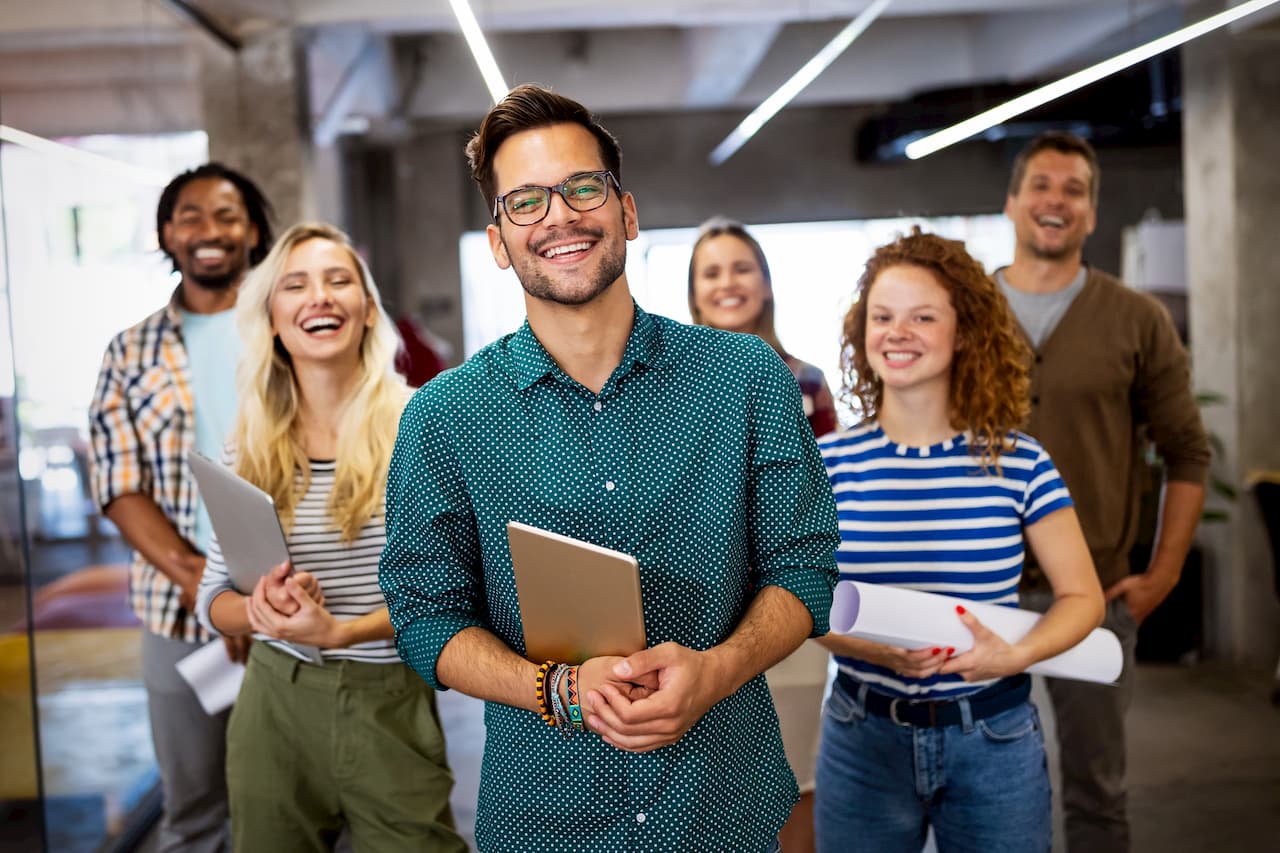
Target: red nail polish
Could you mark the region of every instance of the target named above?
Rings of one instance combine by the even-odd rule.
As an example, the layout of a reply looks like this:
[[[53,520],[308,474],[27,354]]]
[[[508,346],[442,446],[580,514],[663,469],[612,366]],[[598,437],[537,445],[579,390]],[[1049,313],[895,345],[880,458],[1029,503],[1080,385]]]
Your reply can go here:
[[[947,651],[947,655],[949,656],[953,655],[955,651],[955,647],[948,647]]]
[[[957,605],[956,608],[957,613],[962,614],[966,612],[964,607],[960,605]]]
[[[933,648],[931,654],[936,655],[940,653],[942,649],[938,648]]]

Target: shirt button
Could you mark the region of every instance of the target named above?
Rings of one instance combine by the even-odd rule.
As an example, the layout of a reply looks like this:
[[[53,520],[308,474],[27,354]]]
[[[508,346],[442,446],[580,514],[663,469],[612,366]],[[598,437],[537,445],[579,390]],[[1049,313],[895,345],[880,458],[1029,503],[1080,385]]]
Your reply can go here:
[[[646,814],[641,812],[636,815],[636,819],[637,823],[643,824],[646,820]]]
[[[616,489],[616,485],[612,480],[606,481],[605,485],[605,489],[610,492]]]
[[[603,407],[601,401],[595,401],[592,408],[596,412],[600,412]]]

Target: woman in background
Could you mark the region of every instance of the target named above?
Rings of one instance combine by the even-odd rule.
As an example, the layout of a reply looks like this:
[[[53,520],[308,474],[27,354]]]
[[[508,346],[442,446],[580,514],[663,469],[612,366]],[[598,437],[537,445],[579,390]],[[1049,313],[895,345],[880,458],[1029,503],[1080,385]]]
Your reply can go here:
[[[248,596],[232,587],[215,535],[199,591],[198,612],[204,625],[223,634],[255,633],[247,671],[229,723],[227,773],[234,843],[237,850],[329,850],[346,823],[355,851],[466,850],[453,828],[448,799],[452,784],[433,691],[399,658],[377,580],[378,560],[385,541],[383,506],[386,475],[399,417],[410,391],[392,367],[398,340],[366,267],[342,232],[325,224],[299,224],[285,233],[243,284],[235,311],[244,348],[237,375],[241,410],[224,462],[273,497],[293,561],[271,568]],[[307,663],[288,643],[320,646],[323,664]]]
[[[837,428],[834,400],[821,370],[785,352],[774,329],[774,295],[770,271],[762,248],[741,223],[717,217],[702,224],[691,255],[688,280],[689,311],[695,323],[725,330],[755,334],[770,344],[793,372],[801,389],[805,415],[817,437]],[[790,656],[765,673],[778,714],[786,755],[799,784],[801,798],[779,836],[784,853],[810,853],[814,848],[813,811],[814,770],[818,746],[819,716],[827,669],[827,653],[813,641],[808,641]]]
[[[1054,590],[1054,603],[1032,631],[1012,645],[984,627],[962,604],[955,615],[974,635],[972,649],[928,648],[911,651],[833,633],[819,640],[835,654],[839,673],[824,711],[815,812],[818,850],[918,853],[932,825],[940,850],[980,853],[1048,853],[1051,833],[1050,787],[1040,722],[1029,696],[1028,666],[1071,648],[1102,621],[1103,595],[1066,487],[1041,445],[1017,430],[1029,411],[1026,354],[1008,306],[997,287],[960,243],[917,231],[877,250],[865,268],[843,327],[842,354],[846,393],[863,421],[819,441],[837,501],[842,542],[836,556],[842,580],[885,583],[999,605],[1016,606],[1026,541]]]
[[[821,369],[791,355],[783,347],[774,328],[775,307],[771,273],[761,246],[741,223],[723,217],[714,217],[701,225],[691,255],[688,284],[689,309],[694,323],[726,330],[755,334],[771,345],[793,372],[801,388],[805,413],[816,436],[822,436],[838,426],[834,401]]]

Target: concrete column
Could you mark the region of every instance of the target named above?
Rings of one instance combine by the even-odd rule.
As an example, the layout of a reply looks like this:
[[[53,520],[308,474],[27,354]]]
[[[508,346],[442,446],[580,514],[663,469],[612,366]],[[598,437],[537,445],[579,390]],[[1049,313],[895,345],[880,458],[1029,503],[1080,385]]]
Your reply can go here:
[[[1204,407],[1205,424],[1220,440],[1225,451],[1214,462],[1214,471],[1241,492],[1237,501],[1210,500],[1230,514],[1226,523],[1201,525],[1200,540],[1206,551],[1205,607],[1206,645],[1211,656],[1274,666],[1280,646],[1280,607],[1273,589],[1271,552],[1253,494],[1245,492],[1245,481],[1253,470],[1280,469],[1280,445],[1275,434],[1280,418],[1280,336],[1275,332],[1280,319],[1280,240],[1276,239],[1275,223],[1280,217],[1280,173],[1275,148],[1280,132],[1280,30],[1274,26],[1235,33],[1218,31],[1183,48],[1184,146],[1191,346],[1195,389],[1225,395],[1225,404]],[[1223,2],[1202,3],[1187,14],[1193,20],[1223,9]]]
[[[468,213],[472,207],[483,207],[477,190],[468,175],[464,153],[466,135],[453,128],[419,131],[413,140],[395,150],[395,220],[399,274],[395,301],[400,310],[415,317],[452,347],[452,362],[458,363],[464,354],[459,242],[468,225]]]
[[[275,208],[280,232],[301,219],[317,216],[304,48],[297,34],[292,29],[280,28],[264,31],[248,38],[238,53],[210,40],[201,46],[200,87],[205,128],[209,138],[209,157],[246,173],[261,187]]]

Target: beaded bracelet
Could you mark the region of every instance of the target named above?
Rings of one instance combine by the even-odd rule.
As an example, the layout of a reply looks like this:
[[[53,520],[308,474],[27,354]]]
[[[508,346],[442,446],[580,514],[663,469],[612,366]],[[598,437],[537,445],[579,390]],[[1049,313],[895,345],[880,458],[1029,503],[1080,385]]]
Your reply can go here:
[[[556,666],[553,662],[549,660],[539,666],[535,679],[535,691],[539,712],[543,720],[553,727],[555,722],[548,700],[547,682],[549,671]]]
[[[581,731],[585,728],[579,701],[577,685],[579,666],[569,666],[566,678],[566,688],[568,699],[568,716],[574,730]]]
[[[554,725],[558,727],[566,739],[572,737],[573,731],[569,716],[563,700],[560,695],[560,686],[568,672],[570,668],[564,665],[557,665],[552,679],[550,692],[552,701],[552,708],[555,720]]]

